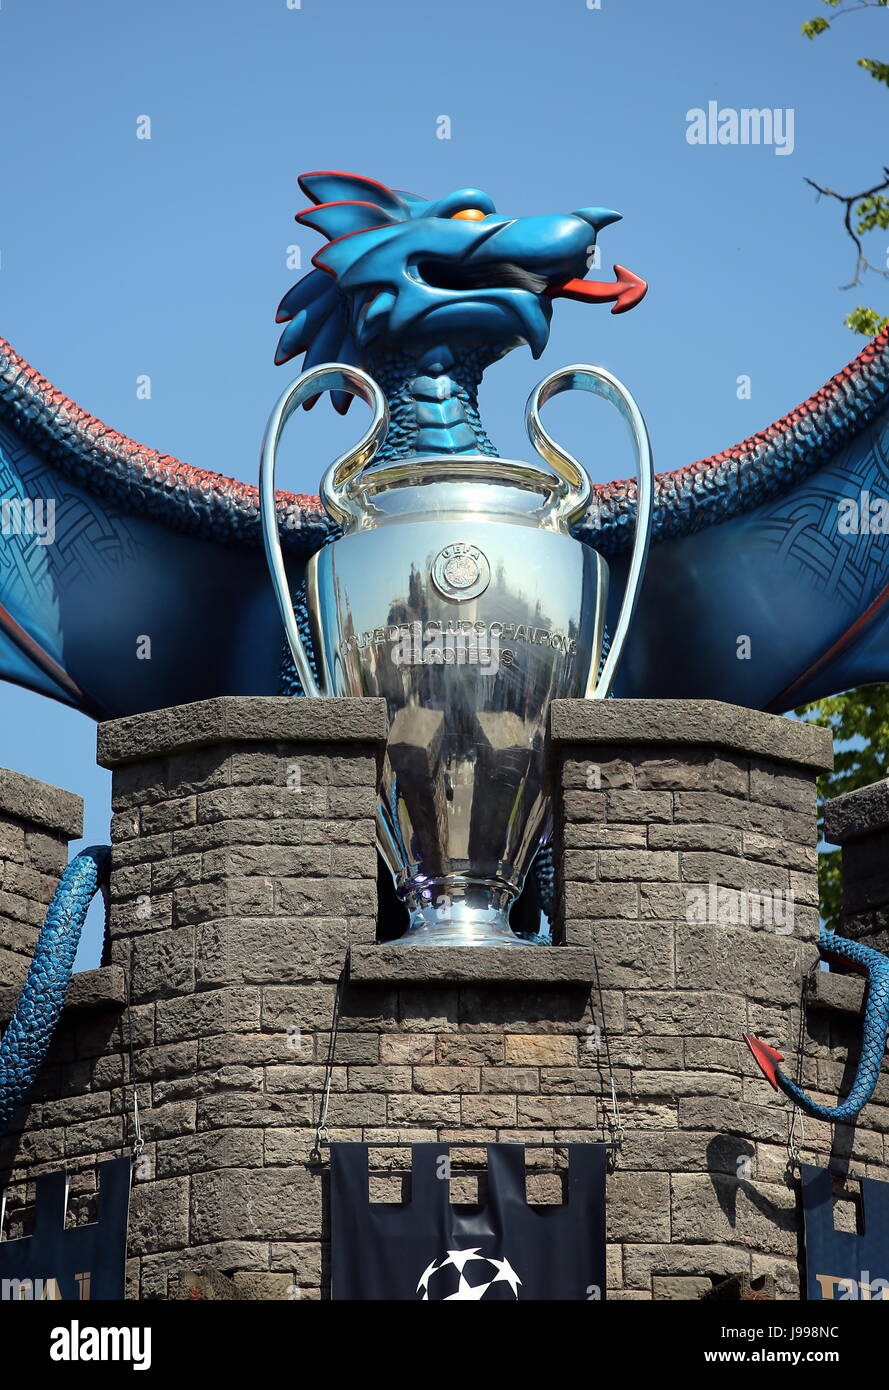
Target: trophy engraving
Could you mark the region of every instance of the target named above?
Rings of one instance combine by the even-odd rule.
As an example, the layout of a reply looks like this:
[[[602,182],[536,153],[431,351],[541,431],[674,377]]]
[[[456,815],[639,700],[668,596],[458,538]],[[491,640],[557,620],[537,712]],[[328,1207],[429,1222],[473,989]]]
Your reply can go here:
[[[459,542],[443,548],[435,558],[431,571],[432,580],[439,592],[446,597],[462,601],[478,597],[487,587],[490,580],[490,565],[485,555],[478,547]]]

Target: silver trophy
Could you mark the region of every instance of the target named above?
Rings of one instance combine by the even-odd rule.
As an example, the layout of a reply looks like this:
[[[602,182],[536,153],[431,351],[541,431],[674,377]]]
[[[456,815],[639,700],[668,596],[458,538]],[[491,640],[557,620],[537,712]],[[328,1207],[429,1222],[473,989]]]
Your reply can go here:
[[[651,530],[653,467],[646,425],[633,399],[616,378],[602,368],[576,364],[549,375],[532,392],[525,411],[529,439],[549,468],[479,454],[414,456],[371,466],[388,428],[387,403],[375,380],[356,367],[328,363],[305,372],[284,392],[270,417],[261,452],[260,497],[264,545],[292,659],[306,695],[384,697],[391,721],[377,808],[378,843],[411,921],[399,944],[524,946],[530,943],[511,930],[508,915],[538,850],[548,842],[552,827],[552,782],[547,733],[550,701],[557,698],[605,698],[612,688],[640,590]],[[295,621],[274,509],[276,452],[284,426],[299,404],[327,389],[362,397],[374,415],[360,443],[326,470],[320,489],[322,502],[343,536],[314,554],[307,567],[307,608],[319,680],[315,679]],[[626,589],[606,660],[602,660],[609,566],[594,549],[572,538],[569,527],[585,512],[593,489],[585,469],[550,437],[540,421],[540,408],[552,397],[574,387],[591,391],[615,405],[631,429],[637,457],[638,509]]]

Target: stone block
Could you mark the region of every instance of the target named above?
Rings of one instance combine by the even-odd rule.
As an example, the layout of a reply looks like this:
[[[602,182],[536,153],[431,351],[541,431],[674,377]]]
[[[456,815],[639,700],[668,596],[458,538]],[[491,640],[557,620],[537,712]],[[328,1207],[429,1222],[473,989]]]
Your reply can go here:
[[[478,1095],[463,1095],[461,1103],[461,1122],[471,1128],[480,1126],[485,1127],[515,1126],[517,1122],[517,1100],[513,1095],[486,1093]]]
[[[155,1171],[159,1179],[189,1175],[195,1172],[210,1171],[229,1167],[246,1168],[263,1167],[263,1134],[261,1130],[234,1127],[217,1129],[201,1133],[185,1134],[162,1139],[157,1146]]]
[[[455,1095],[467,1092],[478,1092],[480,1088],[480,1071],[478,1067],[464,1066],[435,1065],[437,1066],[414,1066],[413,1071],[413,1089],[422,1094],[446,1094]]]
[[[750,772],[750,798],[771,806],[775,806],[802,813],[812,812],[815,805],[815,783],[810,773],[801,769],[791,769],[766,762],[752,764]]]
[[[235,1272],[233,1280],[238,1298],[250,1301],[291,1301],[299,1297],[299,1286],[291,1272],[273,1272],[249,1270]]]
[[[395,1126],[431,1124],[436,1126],[445,1125],[459,1126],[461,1116],[459,1095],[450,1096],[406,1094],[404,1095],[390,1095],[387,1100],[386,1119],[389,1124]],[[369,1123],[381,1123],[377,1119]]]
[[[592,924],[591,943],[595,949],[599,982],[609,988],[664,988],[674,984],[674,934],[672,922],[647,921],[643,922],[611,921],[604,920]]]
[[[714,1281],[738,1273],[749,1273],[751,1258],[748,1252],[730,1244],[668,1243],[652,1243],[644,1240],[639,1243],[627,1244],[624,1249],[624,1275],[627,1286],[634,1289],[649,1289],[655,1275],[669,1275],[707,1277]]]
[[[741,856],[744,832],[735,827],[716,824],[696,824],[683,822],[663,825],[657,824],[648,827],[648,845],[651,850],[695,851],[710,851],[735,856]]]
[[[427,1058],[425,1065],[431,1060],[445,1066],[467,1066],[502,1063],[504,1059],[504,1038],[482,1034],[478,1036],[444,1034],[437,1039],[434,1059]]]
[[[76,795],[11,770],[0,768],[0,812],[7,822],[12,819],[29,829],[36,827],[58,835],[66,840],[79,838],[83,832],[83,800]]]
[[[304,1241],[290,1243],[278,1242],[272,1243],[270,1251],[270,1263],[273,1270],[286,1269],[292,1276],[298,1288],[320,1287],[322,1280],[322,1247],[320,1243]]]
[[[605,745],[610,748],[631,745],[697,745],[765,759],[778,759],[822,772],[832,765],[832,740],[828,729],[713,700],[626,699],[607,701],[587,701],[577,699],[553,701],[550,713],[551,740],[558,745]]]
[[[630,851],[610,850],[599,852],[599,876],[604,881],[616,881],[622,884],[638,882],[675,882],[679,877],[679,855],[669,851]]]
[[[353,1092],[403,1092],[411,1089],[413,1083],[420,1092],[428,1088],[416,1083],[417,1071],[435,1073],[434,1067],[416,1069],[413,1073],[409,1066],[387,1065],[382,1064],[373,1066],[350,1066],[348,1070],[348,1089]],[[443,1090],[450,1090],[449,1086],[444,1086]],[[434,1090],[434,1085],[427,1089]]]
[[[195,929],[195,977],[198,988],[216,987],[229,984],[280,985],[312,983],[321,979],[335,980],[343,968],[348,947],[349,930],[345,918],[326,917],[302,921],[272,917],[245,917],[204,924]]]
[[[431,1065],[435,1062],[437,1041],[434,1034],[418,1034],[405,1033],[392,1035],[386,1034],[379,1036],[379,1053],[381,1062],[395,1064],[410,1064]]]
[[[187,1177],[178,1177],[161,1181],[135,1182],[131,1193],[128,1238],[128,1251],[131,1256],[157,1253],[163,1251],[180,1250],[189,1244],[189,1224],[188,1205],[189,1181]]]
[[[691,790],[714,791],[745,798],[748,793],[748,773],[746,764],[717,757],[703,750],[685,750],[678,751],[675,757],[656,758],[648,757],[637,768],[637,786],[652,788],[664,788],[670,791]]]
[[[795,1257],[797,1246],[796,1193],[785,1185],[756,1183],[717,1174],[678,1173],[671,1177],[671,1214],[673,1238],[679,1241],[702,1241],[716,1244],[737,1241],[748,1249]]]
[[[625,1259],[629,1253],[628,1243],[639,1241],[670,1242],[670,1179],[667,1173],[644,1173],[628,1171],[619,1168],[609,1176],[606,1220],[608,1239],[625,1245]]]
[[[725,996],[714,991],[628,990],[626,994],[627,1032],[634,1033],[727,1038],[735,1041],[745,1030],[747,1017],[744,997]]]
[[[606,793],[606,817],[609,822],[627,822],[648,826],[655,822],[670,823],[672,819],[672,797],[669,791],[611,790]]]
[[[882,779],[874,783],[826,801],[824,808],[824,838],[831,844],[844,845],[862,836],[885,830],[889,825],[889,779]]]
[[[170,1275],[167,1287],[167,1297],[172,1301],[234,1301],[242,1296],[237,1290],[234,1280],[215,1270],[178,1271]]]
[[[681,1275],[655,1275],[652,1279],[652,1296],[655,1300],[678,1301],[696,1301],[706,1297],[712,1292],[713,1285],[709,1277]]]
[[[321,1184],[319,1176],[302,1168],[273,1168],[261,1169],[226,1169],[208,1173],[195,1173],[191,1179],[190,1232],[192,1241],[199,1244],[216,1241],[249,1239],[287,1241],[305,1238],[319,1240],[321,1233]]]
[[[565,916],[569,923],[575,919],[594,918],[637,918],[639,914],[639,890],[636,883],[615,882],[597,883],[567,880],[564,884]]]
[[[482,1091],[490,1093],[503,1093],[512,1095],[537,1093],[540,1088],[539,1073],[536,1067],[521,1067],[503,1066],[501,1067],[483,1067],[481,1071],[481,1083]]]
[[[507,1034],[504,1039],[504,1060],[508,1065],[545,1067],[572,1066],[577,1063],[577,1038],[569,1036],[560,1036],[549,1034]]]
[[[597,1127],[598,1118],[595,1098],[581,1095],[520,1095],[517,1099],[517,1121],[519,1125],[548,1128],[567,1127],[586,1130]]]
[[[205,1038],[214,1034],[246,1032],[259,1027],[261,995],[259,989],[254,987],[235,987],[209,990],[186,997],[158,1001],[155,1007],[156,1029],[156,1042],[163,1044]]]
[[[152,932],[135,938],[132,945],[130,964],[133,997],[143,1000],[160,999],[192,994],[195,988],[194,931],[187,927],[180,927],[173,930]]]

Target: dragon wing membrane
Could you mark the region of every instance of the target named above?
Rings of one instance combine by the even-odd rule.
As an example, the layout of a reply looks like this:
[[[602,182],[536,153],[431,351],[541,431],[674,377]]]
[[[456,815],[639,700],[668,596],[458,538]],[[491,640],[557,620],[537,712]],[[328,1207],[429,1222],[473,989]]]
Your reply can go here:
[[[719,699],[778,712],[858,684],[889,679],[889,536],[866,521],[855,529],[842,526],[840,501],[889,497],[889,328],[795,410],[734,447],[656,478],[652,544],[645,581],[616,687],[619,696]],[[596,487],[591,508],[574,533],[607,555],[616,577],[611,602],[615,610],[622,590],[635,510],[636,482],[618,482]]]
[[[76,406],[0,339],[0,499],[4,511],[0,556],[0,676],[103,718],[224,694],[278,692],[282,637],[262,550],[256,489],[219,474],[198,470],[121,435]],[[845,535],[838,523],[839,499],[889,496],[889,334],[887,330],[802,406],[736,447],[657,478],[653,542],[645,584],[617,685],[619,696],[719,698],[760,708],[784,709],[821,694],[889,676],[889,537],[866,527]],[[619,603],[635,509],[635,484],[617,482],[597,488],[592,508],[575,533],[607,555],[615,575],[612,602]],[[317,497],[278,494],[279,525],[294,585],[300,581],[306,560],[332,532]],[[52,544],[46,526],[50,502],[53,519]]]
[[[0,338],[0,501],[3,521],[0,548],[0,676],[103,718],[229,693],[275,693],[280,662],[280,627],[262,553],[257,488],[214,473],[196,469],[113,431],[57,390]],[[316,497],[278,493],[279,524],[296,583],[306,559],[325,539],[330,525]]]

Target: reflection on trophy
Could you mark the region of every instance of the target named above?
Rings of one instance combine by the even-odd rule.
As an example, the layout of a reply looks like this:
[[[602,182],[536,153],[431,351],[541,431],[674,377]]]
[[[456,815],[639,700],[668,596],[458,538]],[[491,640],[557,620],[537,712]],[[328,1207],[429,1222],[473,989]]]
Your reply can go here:
[[[260,482],[264,542],[291,654],[306,695],[384,697],[391,720],[377,809],[378,844],[411,919],[402,944],[527,945],[509,926],[509,913],[535,856],[552,834],[552,800],[547,753],[548,706],[555,697],[604,698],[611,691],[642,581],[650,531],[653,471],[647,431],[636,404],[617,379],[598,367],[573,366],[549,375],[532,393],[525,411],[529,437],[548,467],[479,455],[420,455],[374,466],[372,461],[388,430],[387,402],[375,381],[359,368],[330,363],[308,370],[287,389],[270,418],[263,446]],[[283,428],[295,407],[326,389],[361,396],[373,409],[372,425],[356,447],[329,468],[321,484],[321,499],[343,536],[314,554],[307,569],[307,606],[318,677],[316,681],[294,617],[274,514],[275,455]],[[588,389],[615,404],[630,427],[637,454],[638,513],[627,586],[607,657],[602,663],[608,567],[596,550],[571,538],[570,523],[584,513],[592,488],[585,470],[550,437],[540,421],[540,408],[551,397],[570,388]]]

